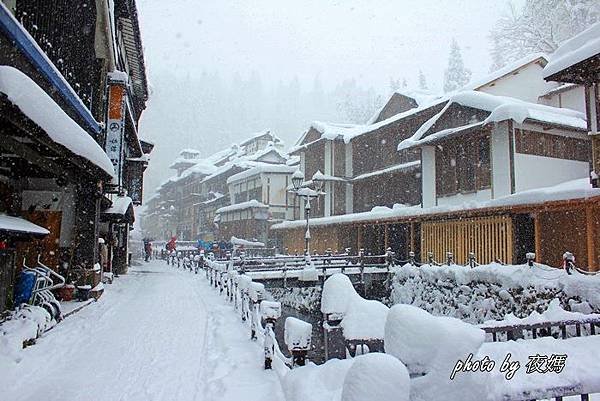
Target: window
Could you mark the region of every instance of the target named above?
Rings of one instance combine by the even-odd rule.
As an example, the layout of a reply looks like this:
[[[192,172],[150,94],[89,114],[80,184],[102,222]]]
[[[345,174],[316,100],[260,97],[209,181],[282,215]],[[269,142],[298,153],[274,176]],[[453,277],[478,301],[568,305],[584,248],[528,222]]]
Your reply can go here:
[[[477,138],[472,138],[464,137],[460,139],[461,142],[456,141],[437,146],[436,151],[436,187],[438,196],[447,196],[459,193],[467,193],[489,188],[491,184],[491,170],[489,137],[487,135]]]
[[[534,155],[561,159],[581,161],[586,162],[591,160],[590,145],[588,140],[544,133],[526,130],[515,130],[515,151],[518,153]]]

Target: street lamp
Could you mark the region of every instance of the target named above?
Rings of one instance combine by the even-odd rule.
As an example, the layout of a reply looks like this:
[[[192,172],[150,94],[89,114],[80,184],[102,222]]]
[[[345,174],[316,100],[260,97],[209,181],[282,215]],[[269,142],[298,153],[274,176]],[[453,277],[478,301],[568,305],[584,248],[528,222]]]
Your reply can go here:
[[[299,197],[305,200],[306,229],[305,236],[305,252],[307,265],[310,263],[310,241],[311,237],[309,224],[311,205],[310,201],[317,198],[324,193],[322,189],[324,182],[323,180],[324,176],[319,170],[312,176],[312,182],[314,189],[307,186],[303,186],[305,177],[303,172],[297,169],[292,176],[293,192]]]

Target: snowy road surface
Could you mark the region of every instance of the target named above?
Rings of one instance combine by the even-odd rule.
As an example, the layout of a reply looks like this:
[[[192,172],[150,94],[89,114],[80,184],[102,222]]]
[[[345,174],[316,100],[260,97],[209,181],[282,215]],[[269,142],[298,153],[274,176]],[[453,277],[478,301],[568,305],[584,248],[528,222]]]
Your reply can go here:
[[[159,260],[131,269],[129,274],[116,279],[100,300],[67,319],[42,337],[37,344],[24,350],[21,362],[9,368],[0,367],[0,399],[4,401],[37,401],[104,400],[108,401],[207,400],[275,401],[285,399],[275,372],[262,370],[262,350],[260,345],[250,341],[248,331],[230,306],[209,287],[203,276],[171,268]]]

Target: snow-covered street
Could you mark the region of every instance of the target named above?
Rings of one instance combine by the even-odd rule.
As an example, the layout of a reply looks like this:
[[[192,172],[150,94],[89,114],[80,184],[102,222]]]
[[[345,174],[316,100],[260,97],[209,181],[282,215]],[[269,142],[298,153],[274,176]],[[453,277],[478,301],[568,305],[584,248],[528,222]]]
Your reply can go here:
[[[281,400],[283,395],[275,372],[262,370],[263,359],[261,346],[250,341],[248,331],[230,306],[209,287],[203,276],[172,268],[160,260],[130,268],[130,273],[117,279],[100,300],[67,319],[41,337],[35,345],[24,350],[21,362],[12,366],[0,365],[0,386],[3,390],[2,400],[112,400],[208,400]]]

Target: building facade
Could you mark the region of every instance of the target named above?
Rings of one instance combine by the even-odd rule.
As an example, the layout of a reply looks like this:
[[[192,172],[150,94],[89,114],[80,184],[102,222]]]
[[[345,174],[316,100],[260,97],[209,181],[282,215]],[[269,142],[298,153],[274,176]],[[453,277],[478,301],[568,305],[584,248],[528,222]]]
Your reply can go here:
[[[41,261],[77,283],[98,284],[101,274],[97,268],[99,234],[108,237],[115,267],[126,271],[128,226],[134,219],[131,205],[142,203],[143,176],[153,144],[138,139],[137,123],[147,101],[147,88],[134,0],[107,2],[84,3],[29,1],[0,1],[0,109],[1,152],[0,191],[3,195],[0,204],[0,218],[6,220],[23,219],[42,227],[47,232],[42,240],[17,233],[14,225],[7,224],[0,228],[0,240],[3,244],[2,284],[6,296],[1,306],[10,305],[10,289],[24,259],[27,265],[35,265],[39,254]],[[115,153],[111,148],[110,138],[119,142]],[[76,277],[71,273],[75,270],[86,273]]]

